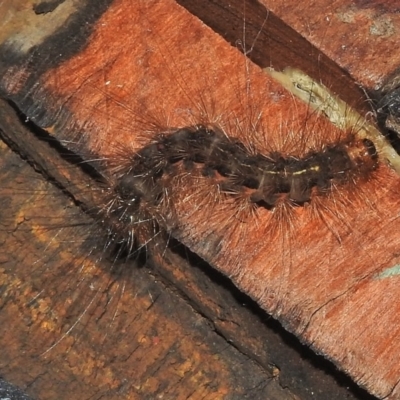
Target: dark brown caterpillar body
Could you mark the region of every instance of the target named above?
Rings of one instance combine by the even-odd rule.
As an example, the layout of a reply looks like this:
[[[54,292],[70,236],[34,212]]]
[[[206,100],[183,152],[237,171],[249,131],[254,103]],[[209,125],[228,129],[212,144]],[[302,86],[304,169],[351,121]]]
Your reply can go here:
[[[295,206],[301,206],[312,201],[312,197],[323,195],[328,192],[333,185],[343,185],[367,175],[377,167],[378,159],[375,148],[371,141],[351,135],[335,144],[327,145],[320,151],[311,151],[302,157],[284,156],[278,152],[268,154],[252,153],[239,141],[229,138],[219,129],[198,125],[178,129],[168,134],[162,134],[154,141],[131,156],[129,160],[130,168],[115,177],[113,204],[108,210],[113,219],[117,218],[119,222],[139,222],[153,217],[150,209],[156,209],[163,198],[164,186],[163,180],[168,176],[173,175],[178,165],[188,173],[199,167],[205,179],[213,180],[224,193],[235,195],[240,193],[246,197],[248,202],[271,210],[284,200]]]
[[[171,184],[171,179],[182,174],[187,176],[202,177],[227,196],[238,196],[254,207],[262,207],[271,210],[283,203],[299,207],[312,202],[314,197],[327,195],[334,187],[353,184],[364,178],[368,179],[370,173],[378,167],[378,155],[372,142],[367,139],[361,139],[351,134],[333,144],[326,145],[319,151],[310,151],[301,157],[284,156],[279,152],[271,152],[267,154],[252,152],[241,142],[227,137],[219,128],[194,125],[159,135],[149,144],[138,151],[123,154],[125,168],[114,174],[110,191],[110,201],[103,211],[103,222],[107,227],[114,242],[123,243],[131,249],[140,230],[144,229],[144,238],[158,235],[158,224],[162,221],[166,221],[166,214],[172,211],[169,202],[173,190],[179,190],[179,184]]]

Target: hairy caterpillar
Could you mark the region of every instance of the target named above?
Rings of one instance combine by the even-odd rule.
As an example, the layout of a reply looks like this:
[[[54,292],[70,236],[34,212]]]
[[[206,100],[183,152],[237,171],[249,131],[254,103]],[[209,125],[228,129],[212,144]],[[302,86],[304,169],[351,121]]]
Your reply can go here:
[[[269,154],[252,153],[242,143],[232,140],[217,128],[209,128],[199,125],[179,129],[174,132],[159,135],[154,141],[137,152],[120,154],[120,159],[125,167],[116,174],[116,182],[112,190],[112,198],[106,208],[108,218],[117,220],[116,232],[125,232],[128,238],[134,236],[135,226],[163,212],[154,209],[168,207],[168,185],[174,175],[181,173],[198,175],[214,183],[220,192],[227,197],[240,198],[248,202],[249,207],[261,206],[272,211],[277,207],[290,207],[301,206],[314,201],[312,197],[326,195],[335,186],[354,184],[363,178],[368,179],[370,174],[377,168],[377,155],[373,144],[367,139],[357,139],[351,135],[338,142],[326,146],[319,152],[310,149],[303,158],[292,156],[286,157],[277,151]]]
[[[140,236],[143,227],[143,242],[154,239],[159,224],[218,267],[224,256],[233,269],[224,272],[246,289],[246,280],[270,283],[258,286],[252,295],[277,316],[292,313],[295,302],[296,281],[300,273],[295,270],[301,263],[296,254],[308,258],[307,254],[301,254],[302,245],[306,250],[321,235],[326,249],[332,249],[358,228],[351,225],[351,210],[358,208],[365,210],[364,194],[374,206],[377,200],[373,195],[381,172],[373,144],[367,138],[357,139],[357,129],[338,130],[304,105],[294,102],[290,95],[264,79],[263,74],[244,64],[236,66],[245,75],[229,77],[224,70],[203,78],[204,87],[190,86],[191,67],[185,72],[172,74],[174,85],[173,96],[168,89],[156,107],[136,92],[130,95],[135,101],[121,122],[110,117],[110,126],[100,128],[99,135],[91,135],[90,127],[84,127],[86,145],[91,145],[91,157],[102,160],[100,169],[106,178],[109,198],[100,211],[99,218],[107,229],[119,236],[130,246],[134,234]],[[89,73],[94,96],[86,107],[112,115],[115,108],[124,108],[128,100],[123,96],[130,91],[129,85],[120,92],[117,86],[104,85],[110,72],[104,66],[100,77]],[[171,71],[158,61],[162,68],[154,71],[150,68],[145,77],[149,82],[159,73],[164,78],[154,81],[161,86],[169,88]],[[278,253],[278,259],[269,264],[262,258],[264,280],[251,263],[263,254]],[[69,88],[73,94],[67,103],[72,109],[79,96],[79,89],[71,82],[60,86]],[[299,330],[304,328],[310,310],[299,308]],[[226,87],[234,88],[233,96],[228,94],[215,104],[214,91],[223,93]],[[150,50],[140,61],[152,66],[158,62]],[[165,112],[169,118],[151,125],[151,117],[158,116]],[[318,226],[314,234],[306,230],[308,237],[301,237],[305,227],[313,224]],[[335,295],[347,289],[330,287],[327,281],[325,288]],[[329,272],[316,267],[316,276],[327,278]],[[168,103],[173,103],[174,113],[163,110]],[[69,75],[60,73],[58,81],[68,81]],[[208,65],[207,58],[199,60],[200,68]],[[84,142],[71,144],[71,140],[65,145],[78,148]],[[270,114],[257,111],[263,104]],[[326,175],[313,173],[318,169],[327,170]],[[255,172],[260,174],[258,180],[250,181]],[[222,155],[226,156],[224,164],[218,164]],[[100,98],[103,92],[110,93],[104,100]],[[311,293],[310,297],[318,298],[321,293]],[[193,144],[197,150],[193,152],[188,144]],[[355,271],[344,270],[350,277]],[[253,93],[255,88],[260,88],[258,95]],[[122,136],[115,137],[117,130]],[[198,223],[199,231],[193,229]],[[146,115],[147,107],[152,110]],[[174,150],[165,151],[168,146]]]
[[[72,92],[67,104],[78,117],[82,112],[80,93],[84,89],[91,93],[84,105],[94,113],[105,113],[109,116],[106,126],[97,126],[93,119],[85,124],[82,137],[75,136],[75,144],[68,138],[67,147],[79,147],[83,142],[92,152],[90,157],[102,160],[101,168],[108,181],[111,198],[104,209],[107,217],[116,218],[117,232],[122,228],[119,219],[133,220],[134,231],[149,230],[146,224],[149,220],[163,223],[168,232],[216,266],[223,257],[231,268],[224,272],[240,285],[248,286],[250,282],[241,283],[243,279],[268,281],[272,293],[264,298],[268,290],[259,286],[253,295],[271,311],[275,309],[276,315],[289,313],[297,305],[292,286],[297,274],[294,265],[302,264],[307,257],[299,248],[309,248],[317,237],[324,247],[340,254],[345,251],[345,237],[357,235],[352,214],[358,208],[366,209],[364,215],[381,212],[376,189],[384,190],[380,180],[382,170],[376,160],[374,145],[364,138],[356,140],[360,127],[335,127],[322,115],[310,110],[309,104],[296,102],[292,95],[258,69],[241,59],[236,49],[230,49],[223,59],[219,57],[221,47],[209,49],[207,36],[200,36],[181,14],[168,21],[168,4],[141,3],[137,11],[131,10],[132,24],[122,27],[111,51],[123,48],[125,30],[137,29],[135,48],[145,47],[133,61],[146,67],[145,72],[134,70],[136,80],[125,80],[113,75],[113,64],[107,63],[96,73],[82,58],[71,61],[71,67],[82,68],[90,78],[82,84],[74,82],[74,78],[60,69],[56,83]],[[189,156],[179,162],[175,153],[160,152],[163,143],[159,136],[176,138],[185,128],[201,126],[218,133],[217,137],[225,137],[219,150],[230,159],[231,176],[223,177],[223,168],[211,177],[214,167],[204,172],[201,162],[190,164]],[[284,172],[289,160],[296,160],[292,179],[295,171],[308,171],[302,178],[311,179],[311,183],[296,181],[301,187],[295,190],[293,183],[283,182],[264,186],[256,182],[247,187],[235,181],[240,157],[244,160],[273,161],[263,172],[276,168]],[[321,184],[314,184],[321,176],[309,177],[309,157],[343,147],[354,161],[347,165],[347,175],[339,169],[334,179],[321,179]],[[137,219],[134,214],[138,197],[125,186],[122,195],[120,182],[126,174],[134,177],[141,190],[141,198],[146,197],[147,206],[140,205]],[[188,32],[185,45],[189,53],[169,54],[174,42],[172,24]],[[157,19],[151,15],[164,16],[171,35],[160,46]],[[146,152],[155,157],[158,163],[147,165],[148,171],[135,174],[134,167],[146,167]],[[162,95],[156,100],[148,95],[155,85]],[[133,62],[131,54],[123,52],[121,62]],[[251,248],[253,257],[241,258],[245,248]],[[193,49],[198,54],[208,54],[192,63]],[[309,224],[315,228],[305,236],[300,233]],[[217,66],[210,67],[209,58],[221,59]],[[153,237],[156,232],[146,232],[144,242]],[[265,254],[281,254],[268,262]],[[268,207],[253,207],[257,201],[263,201]],[[173,65],[189,66],[172,72]],[[232,76],[227,71],[229,65],[237,72]],[[281,311],[281,296],[288,302]],[[329,272],[317,268],[323,278]],[[354,162],[358,152],[363,162]],[[347,269],[341,273],[351,275],[355,272]],[[283,158],[282,167],[277,167],[279,157]],[[98,45],[94,42],[92,47],[95,52]],[[185,137],[177,145],[185,144]],[[224,147],[233,147],[227,153]],[[199,75],[198,82],[191,78]],[[302,207],[294,206],[298,203],[304,203]],[[343,288],[331,289],[340,292]]]

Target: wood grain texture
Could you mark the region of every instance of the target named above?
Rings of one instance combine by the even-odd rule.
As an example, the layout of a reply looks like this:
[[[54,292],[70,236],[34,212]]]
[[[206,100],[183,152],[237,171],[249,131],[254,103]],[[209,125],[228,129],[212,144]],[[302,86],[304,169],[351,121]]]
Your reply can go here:
[[[328,57],[319,47],[320,42],[314,43],[305,39],[304,26],[301,31],[297,25],[291,25],[296,16],[303,15],[306,20],[309,15],[301,13],[294,15],[294,11],[288,11],[288,19],[283,18],[281,10],[286,2],[273,2],[274,8],[266,2],[265,7],[261,1],[251,0],[244,2],[240,0],[227,1],[223,0],[210,0],[199,2],[192,0],[178,0],[177,2],[190,11],[235,47],[246,54],[253,62],[263,68],[271,67],[277,70],[282,70],[288,66],[302,70],[317,81],[321,81],[334,92],[339,93],[341,98],[353,107],[363,112],[370,111],[368,103],[360,101],[364,94],[349,74],[336,63],[334,57]],[[275,9],[281,13],[274,15]],[[244,30],[243,23],[244,19],[246,23]]]
[[[38,170],[42,167],[41,156],[46,153],[44,166],[49,174],[47,178],[66,188],[77,196],[73,200],[1,142],[0,239],[3,250],[0,254],[1,310],[0,317],[2,354],[0,360],[1,375],[24,388],[29,394],[38,399],[94,398],[139,399],[168,395],[172,398],[244,398],[297,399],[288,389],[283,389],[273,375],[267,361],[281,339],[260,322],[253,321],[254,331],[267,333],[261,348],[251,334],[243,341],[234,331],[243,323],[242,333],[251,328],[251,312],[244,307],[234,312],[232,305],[238,306],[229,290],[219,302],[220,322],[215,318],[216,310],[215,301],[223,295],[215,284],[207,287],[209,298],[203,299],[201,290],[197,294],[204,306],[196,311],[179,292],[179,277],[194,288],[207,282],[191,272],[190,265],[183,265],[178,255],[166,254],[162,261],[164,278],[156,273],[156,269],[140,268],[133,262],[115,264],[105,257],[102,250],[93,246],[103,239],[93,235],[93,221],[76,204],[77,199],[84,199],[87,176],[71,164],[52,159],[54,153],[48,143],[43,143],[21,126],[8,108],[1,104],[0,111],[1,118],[0,131],[10,140],[23,141],[24,146],[19,149]],[[245,349],[255,345],[260,352],[261,364],[228,343],[221,332],[237,339]],[[215,326],[211,325],[206,315],[214,315]],[[229,312],[242,317],[230,319]],[[66,180],[70,174],[79,179]]]
[[[184,205],[177,206],[178,224],[170,231],[177,239],[233,280],[240,289],[247,293],[288,328],[347,372],[358,382],[380,397],[390,396],[396,398],[399,373],[397,359],[400,350],[396,339],[398,333],[396,298],[397,277],[385,278],[382,272],[396,265],[399,241],[397,230],[398,176],[382,165],[378,180],[368,182],[363,191],[367,196],[368,203],[356,197],[343,217],[329,222],[339,224],[333,229],[321,219],[310,220],[308,212],[296,211],[296,231],[283,239],[261,229],[268,215],[262,214],[260,223],[235,229],[220,222],[229,218],[229,210],[200,210],[193,212]],[[85,157],[95,154],[102,158],[112,154],[113,144],[128,141],[140,145],[141,116],[157,115],[161,110],[170,117],[170,124],[180,125],[193,106],[192,94],[199,93],[207,98],[207,92],[212,86],[218,108],[231,108],[241,84],[237,69],[246,64],[236,50],[170,1],[146,8],[134,7],[132,2],[115,1],[93,28],[89,44],[81,46],[79,54],[57,59],[50,70],[44,60],[32,69],[34,54],[7,71],[2,80],[3,92],[19,106],[24,113],[68,147]],[[254,73],[253,87],[265,88],[251,99],[264,104],[272,96],[264,114],[269,121],[269,130],[284,134],[282,127],[291,129],[309,114],[307,107],[294,101],[291,96],[270,79],[260,73]],[[291,125],[283,125],[281,116],[295,115]],[[212,214],[218,211],[218,221],[213,221]],[[70,43],[78,43],[71,36]],[[116,32],[110,26],[119,27]]]
[[[0,133],[7,143],[20,154],[14,154],[1,142],[1,219],[0,240],[5,251],[0,252],[2,351],[0,366],[2,376],[19,385],[37,399],[61,399],[73,396],[100,398],[106,394],[110,398],[148,398],[169,393],[176,399],[190,391],[192,397],[281,399],[308,398],[311,392],[314,398],[351,399],[366,399],[366,394],[338,375],[320,359],[314,358],[288,335],[282,334],[278,324],[251,304],[250,299],[239,293],[193,256],[189,260],[181,257],[177,248],[172,252],[168,250],[150,269],[137,267],[134,263],[112,265],[98,247],[103,237],[93,236],[93,221],[76,204],[95,206],[96,198],[87,188],[97,184],[75,164],[65,160],[65,151],[60,152],[43,137],[33,134],[16,119],[13,109],[0,102]],[[204,374],[215,382],[210,383],[200,377]],[[204,347],[211,346],[211,360]],[[204,346],[195,341],[198,334],[202,339]],[[179,382],[170,377],[179,375]],[[186,349],[186,343],[195,347]]]
[[[316,0],[307,2],[306,8],[295,2],[259,0],[263,4],[343,68],[351,75],[356,82],[372,92],[379,89],[387,79],[400,66],[400,56],[395,50],[400,37],[400,8],[398,2],[394,0],[384,1],[378,0],[349,2],[345,0],[331,1]]]

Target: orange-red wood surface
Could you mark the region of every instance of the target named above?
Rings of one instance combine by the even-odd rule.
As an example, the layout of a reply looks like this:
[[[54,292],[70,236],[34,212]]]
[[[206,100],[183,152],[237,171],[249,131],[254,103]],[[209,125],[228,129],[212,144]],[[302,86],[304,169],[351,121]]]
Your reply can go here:
[[[254,211],[235,198],[225,198],[200,175],[184,174],[171,181],[170,200],[174,212],[165,215],[163,226],[171,235],[228,277],[263,308],[318,352],[323,354],[377,396],[397,398],[399,371],[398,359],[399,311],[396,305],[398,249],[400,239],[397,227],[399,196],[399,177],[382,162],[370,179],[349,187],[340,188],[331,196],[306,206],[272,212],[261,208]],[[228,133],[264,153],[270,150],[305,153],[306,147],[337,139],[336,129],[322,117],[316,115],[245,58],[241,53],[172,1],[135,2],[120,0],[111,3],[88,34],[89,41],[80,45],[79,52],[53,61],[52,67],[37,73],[33,65],[35,57],[9,68],[2,81],[3,88],[25,114],[67,147],[88,159],[114,159],[121,145],[135,151],[150,141],[163,124],[171,127],[203,122],[222,123]],[[385,70],[370,61],[366,63],[375,70],[375,75],[370,71],[357,80],[370,88],[378,86],[393,66]],[[334,51],[330,57],[348,67]],[[343,51],[353,45],[347,35],[345,41]],[[364,69],[354,61],[351,72]],[[317,27],[322,38],[329,36],[323,28]],[[362,23],[360,37],[365,37],[365,27]],[[357,45],[365,50],[367,40]],[[238,47],[242,33],[238,32]]]

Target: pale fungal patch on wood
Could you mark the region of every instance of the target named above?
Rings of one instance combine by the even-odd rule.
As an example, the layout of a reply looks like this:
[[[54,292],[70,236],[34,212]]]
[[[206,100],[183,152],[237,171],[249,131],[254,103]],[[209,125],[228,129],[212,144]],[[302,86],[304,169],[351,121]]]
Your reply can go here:
[[[267,68],[263,70],[276,80],[289,91],[294,95],[307,104],[314,110],[324,115],[337,127],[344,130],[350,130],[356,134],[359,138],[369,139],[374,145],[380,157],[383,159],[400,175],[400,157],[390,143],[374,125],[352,108],[345,102],[331,92],[328,88],[314,80],[306,74],[298,69],[288,68],[281,72]]]

